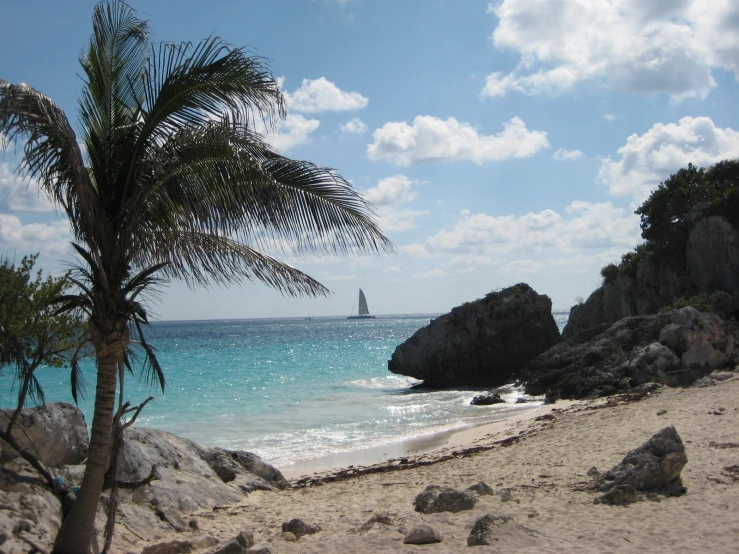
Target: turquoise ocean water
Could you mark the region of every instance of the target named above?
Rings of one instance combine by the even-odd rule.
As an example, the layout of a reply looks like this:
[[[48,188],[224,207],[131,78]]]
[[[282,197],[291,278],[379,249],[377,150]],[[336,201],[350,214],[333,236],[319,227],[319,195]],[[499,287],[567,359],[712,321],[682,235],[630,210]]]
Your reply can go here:
[[[413,391],[409,388],[416,380],[388,373],[387,362],[396,346],[430,321],[435,314],[380,316],[371,320],[349,320],[339,317],[280,319],[154,322],[147,333],[148,341],[155,346],[167,380],[166,391],[152,390],[140,376],[126,375],[126,399],[137,405],[151,394],[156,399],[146,407],[136,424],[166,430],[206,445],[248,450],[260,454],[265,460],[282,468],[317,458],[390,445],[500,419],[529,408],[533,404],[511,404],[483,407],[469,406],[470,401],[480,390]],[[48,401],[70,401],[68,370],[39,369],[38,374]],[[94,388],[94,370],[91,360],[83,368],[89,384],[87,397],[79,403],[90,425]],[[0,406],[12,407],[15,392],[13,381],[7,369],[0,378]],[[553,314],[561,330],[566,322],[567,313]],[[507,400],[514,402],[521,392],[509,392]]]

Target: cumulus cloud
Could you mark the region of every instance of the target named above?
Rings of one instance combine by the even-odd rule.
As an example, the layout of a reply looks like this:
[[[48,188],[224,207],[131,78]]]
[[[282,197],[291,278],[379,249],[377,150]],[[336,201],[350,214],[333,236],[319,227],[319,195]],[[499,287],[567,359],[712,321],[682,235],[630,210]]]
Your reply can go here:
[[[314,80],[304,79],[298,89],[291,93],[284,92],[290,110],[310,114],[331,111],[335,112],[361,109],[368,105],[368,99],[357,92],[345,92],[324,77]]]
[[[601,183],[608,187],[611,194],[625,196],[631,195],[636,203],[641,203],[657,185],[671,174],[690,163],[700,166],[706,166],[726,158],[739,157],[739,132],[729,128],[718,128],[709,117],[684,117],[676,123],[663,124],[658,122],[642,135],[633,134],[627,138],[625,145],[618,149],[615,159],[608,157],[602,160],[598,178]]]
[[[390,122],[373,132],[373,142],[367,148],[368,158],[375,161],[384,160],[403,166],[433,161],[442,161],[471,160],[478,164],[488,161],[497,161],[512,158],[526,158],[550,146],[545,131],[529,131],[523,121],[516,116],[505,123],[503,131],[495,135],[481,135],[475,127],[452,118],[444,120],[431,116],[417,116],[411,125],[406,122]]]
[[[357,118],[354,118],[339,126],[342,133],[353,134],[362,134],[366,131],[367,127],[365,123],[361,119]]]
[[[481,256],[487,259],[491,256],[554,251],[572,253],[586,249],[601,249],[618,248],[622,250],[633,247],[639,240],[639,219],[634,214],[615,207],[610,202],[594,203],[577,201],[570,204],[562,215],[551,209],[517,216],[513,215],[495,216],[463,210],[452,229],[445,229],[427,238],[423,244],[405,248],[410,255],[430,255]]]
[[[315,119],[308,119],[302,115],[298,114],[291,114],[283,121],[277,122],[274,129],[267,128],[260,119],[256,119],[256,127],[258,132],[263,135],[266,141],[281,153],[284,154],[294,147],[309,142],[310,136],[320,125],[320,121]]]
[[[416,219],[422,215],[426,215],[429,211],[422,211],[398,208],[398,206],[411,202],[418,196],[415,188],[423,181],[412,180],[401,174],[380,180],[377,186],[364,191],[363,197],[378,208],[381,226],[385,232],[400,231],[405,231],[416,227]]]
[[[48,224],[40,223],[25,224],[15,215],[0,213],[0,250],[5,252],[16,251],[23,254],[38,252],[59,255],[67,253],[70,237],[69,223],[65,220],[59,220]]]
[[[482,96],[498,97],[514,91],[530,94],[553,94],[567,92],[584,83],[609,86],[634,93],[664,93],[677,100],[689,97],[704,97],[716,85],[711,71],[719,68],[731,71],[739,78],[739,4],[730,0],[682,0],[671,2],[659,0],[500,0],[489,5],[488,11],[497,17],[497,25],[491,38],[496,47],[516,52],[521,57],[518,65],[511,73],[495,72],[487,77]]]
[[[38,182],[34,180],[24,179],[11,170],[10,165],[6,163],[0,163],[0,206],[10,211],[29,212],[50,212],[54,210],[53,206],[49,200],[40,192]]]
[[[578,159],[584,154],[579,150],[570,150],[561,148],[554,152],[552,157],[554,160],[561,161],[573,161]]]

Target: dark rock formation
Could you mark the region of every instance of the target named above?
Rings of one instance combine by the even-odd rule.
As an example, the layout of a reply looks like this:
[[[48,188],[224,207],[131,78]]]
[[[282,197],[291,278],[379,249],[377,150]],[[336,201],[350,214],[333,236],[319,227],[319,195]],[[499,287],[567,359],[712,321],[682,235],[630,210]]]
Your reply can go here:
[[[300,519],[295,518],[287,522],[283,522],[282,527],[282,532],[290,532],[294,534],[298,540],[299,538],[305,535],[314,534],[322,530],[319,525],[312,525],[306,523]]]
[[[520,377],[528,394],[547,394],[550,399],[598,397],[629,390],[647,383],[657,383],[667,385],[689,384],[716,369],[722,367],[732,359],[734,342],[727,324],[714,314],[700,312],[690,307],[673,312],[622,319],[606,329],[601,325],[557,345],[533,360],[522,370]]]
[[[471,405],[490,405],[502,403],[505,403],[505,399],[504,401],[499,394],[485,394],[476,396],[471,400]]]
[[[15,424],[13,436],[22,446],[37,456],[45,465],[53,467],[80,463],[87,457],[88,443],[87,427],[82,412],[73,405],[66,403],[48,403],[37,407],[24,409]],[[4,463],[20,456],[8,445],[0,439],[0,463]],[[0,426],[6,429],[13,410],[1,410],[0,415]]]
[[[719,216],[701,217],[700,213],[696,212],[696,221],[689,235],[685,259],[656,259],[654,255],[648,255],[639,261],[634,275],[619,275],[612,281],[602,286],[592,293],[585,303],[572,307],[568,323],[562,335],[566,340],[599,324],[610,324],[626,317],[656,314],[662,307],[673,305],[677,298],[689,298],[702,293],[710,294],[720,290],[739,299],[739,233],[727,219]],[[737,313],[739,306],[735,300],[730,308],[725,301],[721,316],[725,318]]]
[[[456,512],[472,509],[478,500],[476,495],[466,491],[459,491],[449,487],[442,487],[434,485],[428,485],[424,491],[418,494],[414,502],[414,507],[415,511],[428,514],[447,511]]]
[[[496,532],[496,528],[509,522],[513,519],[508,516],[495,516],[491,514],[486,514],[476,520],[470,533],[467,540],[468,546],[492,545],[496,542],[495,536]]]
[[[605,473],[596,481],[594,488],[598,491],[616,491],[615,498],[606,497],[600,499],[605,503],[621,503],[634,500],[629,500],[633,495],[631,491],[658,491],[667,486],[672,486],[669,493],[673,494],[675,488],[683,489],[678,482],[681,471],[688,461],[684,446],[681,439],[672,425],[661,430],[639,447],[627,453],[622,462]]]
[[[439,531],[430,525],[426,524],[421,524],[411,529],[405,536],[403,542],[406,544],[418,544],[416,545],[439,543],[443,541],[443,538]]]
[[[437,318],[396,348],[388,365],[389,371],[422,380],[426,383],[441,386],[469,385],[482,386],[497,386],[509,382],[512,375],[534,357],[560,341],[559,332],[551,313],[551,300],[546,296],[538,294],[526,284],[519,284],[497,292],[490,293],[482,299],[464,304]]]

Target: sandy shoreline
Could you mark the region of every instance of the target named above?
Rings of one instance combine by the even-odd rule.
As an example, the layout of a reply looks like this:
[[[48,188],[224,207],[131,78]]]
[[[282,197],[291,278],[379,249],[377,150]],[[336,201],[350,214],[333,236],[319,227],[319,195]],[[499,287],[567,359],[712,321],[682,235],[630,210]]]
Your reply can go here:
[[[612,399],[544,407],[521,418],[498,422],[454,434],[442,448],[413,458],[429,464],[346,477],[340,470],[317,475],[308,485],[276,493],[256,491],[237,505],[192,513],[201,528],[187,538],[209,535],[226,542],[245,529],[251,530],[258,541],[270,541],[274,552],[327,553],[433,552],[442,553],[472,551],[465,541],[475,520],[485,514],[511,516],[514,523],[501,532],[495,547],[475,547],[476,551],[545,552],[735,552],[739,534],[739,476],[732,468],[739,467],[739,376],[706,388],[663,389],[637,402]],[[585,474],[592,465],[603,471],[620,462],[624,455],[667,425],[674,425],[685,444],[689,461],[682,473],[687,495],[621,506],[593,505],[595,494],[585,489],[590,480]],[[472,510],[425,515],[413,511],[413,498],[430,484],[463,488],[483,480],[497,491],[508,488],[514,501],[502,502],[500,495],[482,497]],[[432,524],[445,538],[440,544],[417,546],[403,544],[404,531],[421,523]],[[280,537],[281,523],[297,517],[323,528],[319,533],[302,537],[296,544]],[[359,528],[375,514],[389,514],[392,525],[376,523],[361,532]],[[186,538],[179,533],[149,542]],[[551,417],[535,419],[550,410]]]

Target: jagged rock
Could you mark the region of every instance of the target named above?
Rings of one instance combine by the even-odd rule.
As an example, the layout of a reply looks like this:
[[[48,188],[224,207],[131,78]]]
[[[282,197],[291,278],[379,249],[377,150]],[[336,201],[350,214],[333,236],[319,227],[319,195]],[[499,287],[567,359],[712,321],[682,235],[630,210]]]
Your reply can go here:
[[[595,490],[602,491],[609,491],[621,485],[628,485],[639,491],[657,490],[678,480],[682,469],[688,461],[684,446],[677,432],[673,426],[664,428],[636,449],[627,453],[622,462],[603,474],[595,484]]]
[[[505,403],[505,400],[502,399],[499,394],[488,394],[475,396],[472,400],[470,404],[473,405],[489,405],[501,403]]]
[[[690,298],[700,293],[713,294],[711,309],[725,319],[737,311],[736,301],[729,305],[726,296],[715,296],[715,291],[722,291],[731,295],[739,295],[739,233],[726,218],[715,216],[705,217],[700,211],[693,213],[694,225],[689,234],[685,259],[656,259],[654,255],[648,254],[638,262],[635,275],[618,275],[613,281],[601,286],[582,304],[571,307],[569,321],[562,333],[563,339],[570,339],[598,325],[610,324],[627,317],[655,314],[663,307],[673,305],[677,298]]]
[[[466,490],[478,494],[479,496],[488,495],[494,495],[495,493],[494,489],[482,481],[468,487]]]
[[[603,396],[622,390],[625,385],[633,387],[662,378],[665,368],[670,366],[669,358],[662,349],[652,345],[658,340],[661,329],[670,323],[672,317],[667,313],[623,319],[604,329],[594,328],[598,331],[593,337],[587,332],[558,344],[534,359],[519,373],[527,394],[538,395],[547,393],[551,398],[583,398]]]
[[[295,518],[287,522],[282,522],[282,532],[292,532],[298,540],[305,535],[314,534],[322,530],[319,525],[311,525],[306,523],[300,519]]]
[[[259,456],[245,451],[230,451],[219,448],[201,448],[200,456],[207,462],[222,481],[227,482],[234,482],[245,492],[251,492],[255,490],[269,490],[290,488],[290,484],[276,468],[263,462]],[[251,476],[257,476],[259,480],[253,480]]]
[[[87,457],[88,443],[88,434],[83,414],[79,409],[69,403],[48,403],[37,407],[23,409],[14,427],[13,436],[24,448],[37,455],[46,466],[56,467],[80,463]],[[0,439],[0,464],[20,457],[15,450]],[[0,410],[0,427],[6,428],[13,411],[9,410]]]
[[[158,517],[169,524],[176,532],[183,532],[187,530],[188,526],[179,514],[172,509],[164,507],[166,508],[158,508],[154,511]]]
[[[630,484],[624,484],[615,486],[610,490],[604,494],[594,499],[594,504],[619,505],[624,505],[637,502],[640,498],[638,493],[634,486]]]
[[[717,369],[723,367],[731,358],[733,352],[734,340],[727,332],[723,321],[716,315],[709,313],[703,313],[691,307],[686,307],[671,313],[671,324],[664,327],[660,333],[660,342],[680,356],[681,367],[691,369]]]
[[[212,554],[244,554],[246,549],[236,540],[232,540],[225,545],[215,550]]]
[[[418,544],[416,545],[438,543],[443,542],[443,538],[439,531],[430,525],[426,524],[421,524],[411,529],[405,536],[403,542],[406,544]]]
[[[246,530],[241,532],[236,536],[235,540],[240,544],[246,549],[254,545],[254,537],[252,531]]]
[[[427,384],[442,386],[462,385],[495,386],[509,383],[511,375],[532,358],[558,342],[560,337],[556,324],[551,314],[551,301],[547,296],[539,295],[525,283],[486,295],[483,299],[464,304],[437,318],[396,348],[388,365],[389,371],[422,380]]]
[[[490,514],[486,514],[476,520],[470,533],[467,540],[468,546],[492,545],[496,542],[494,536],[496,528],[512,520],[510,516],[495,516]]]
[[[449,487],[442,487],[434,485],[428,485],[424,491],[418,494],[414,502],[414,507],[415,511],[427,514],[446,511],[457,512],[464,510],[472,509],[478,500],[476,495],[466,491],[459,491]]]
[[[734,295],[739,292],[739,232],[723,217],[713,216],[699,220],[692,229],[688,240],[687,263],[687,270],[691,280],[699,292],[709,292],[715,290],[722,290]]]

